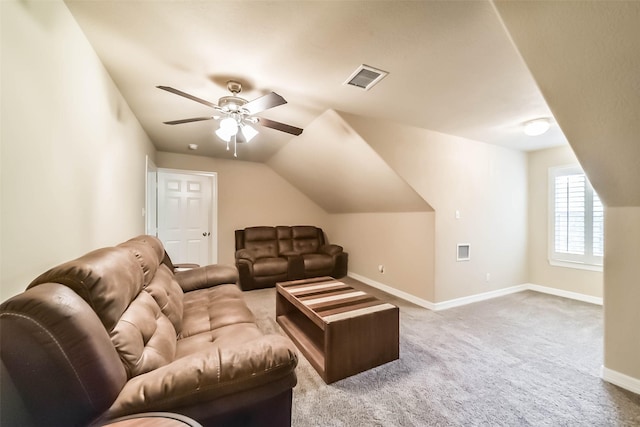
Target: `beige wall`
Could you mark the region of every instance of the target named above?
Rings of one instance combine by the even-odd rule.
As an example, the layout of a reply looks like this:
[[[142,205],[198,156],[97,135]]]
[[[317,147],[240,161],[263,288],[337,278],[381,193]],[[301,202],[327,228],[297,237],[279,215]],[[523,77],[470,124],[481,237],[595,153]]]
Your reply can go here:
[[[339,214],[331,215],[331,225],[327,228],[331,239],[349,250],[349,271],[428,301],[435,301],[434,276],[434,232],[435,214],[431,212],[409,212],[407,213],[381,213]],[[377,269],[379,265],[384,265],[384,274]]]
[[[0,299],[5,299],[23,290],[30,281],[48,268],[98,247],[113,244],[144,232],[145,180],[145,154],[155,155],[154,148],[63,2],[33,2],[1,1],[1,10],[1,135],[1,246]]]
[[[529,235],[529,281],[534,284],[601,298],[603,294],[603,273],[599,272],[550,265],[548,259],[548,242],[549,238],[548,219],[549,206],[548,179],[549,168],[559,166],[578,165],[578,161],[570,147],[566,146],[531,152],[528,156],[528,166],[529,176],[528,180],[529,196],[529,221],[528,225]]]
[[[526,154],[475,141],[386,121],[369,119],[344,113],[339,113],[402,178],[418,192],[435,210],[435,243],[425,242],[427,252],[433,243],[435,256],[434,273],[435,288],[433,302],[440,302],[521,284],[527,282],[527,169]],[[456,247],[457,243],[469,243],[471,248],[471,261],[456,262]],[[456,211],[461,215],[456,219]]]
[[[605,250],[604,325],[605,329],[604,338],[604,367],[636,379],[636,391],[640,385],[640,310],[637,303],[640,299],[640,207],[617,207],[607,209],[605,221]]]
[[[234,230],[252,226],[264,225],[268,226],[308,224],[325,228],[328,224],[328,215],[319,206],[264,164],[237,160],[228,160],[197,156],[158,152],[156,158],[157,167],[210,172],[217,172],[218,196],[218,255],[220,263],[233,264],[235,251]]]

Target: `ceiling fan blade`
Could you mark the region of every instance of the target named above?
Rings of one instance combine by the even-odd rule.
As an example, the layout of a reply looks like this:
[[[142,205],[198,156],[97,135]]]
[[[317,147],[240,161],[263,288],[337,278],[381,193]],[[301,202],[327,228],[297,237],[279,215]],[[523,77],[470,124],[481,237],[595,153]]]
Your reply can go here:
[[[170,121],[162,122],[165,124],[169,125],[173,125],[187,123],[201,121],[214,119],[213,115],[208,117],[200,117],[185,119]]]
[[[283,97],[273,92],[268,94],[251,101],[246,104],[244,104],[242,108],[246,109],[252,115],[274,107],[288,103]]]
[[[303,131],[303,129],[271,120],[263,118],[258,118],[258,123],[263,126],[284,132],[295,135],[300,135]]]
[[[171,87],[165,86],[157,86],[157,88],[167,91],[197,102],[202,104],[213,108],[219,111],[220,107],[219,106],[210,102],[194,96]]]

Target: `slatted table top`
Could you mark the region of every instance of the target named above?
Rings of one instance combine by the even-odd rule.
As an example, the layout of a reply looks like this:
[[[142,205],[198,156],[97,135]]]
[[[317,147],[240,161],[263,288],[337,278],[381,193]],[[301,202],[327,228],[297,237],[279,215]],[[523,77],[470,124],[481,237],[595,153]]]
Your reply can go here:
[[[365,292],[330,277],[321,277],[319,278],[277,283],[278,292],[307,315],[315,323],[323,329],[325,325],[332,322],[364,315],[384,310],[395,309],[394,305],[384,302]]]

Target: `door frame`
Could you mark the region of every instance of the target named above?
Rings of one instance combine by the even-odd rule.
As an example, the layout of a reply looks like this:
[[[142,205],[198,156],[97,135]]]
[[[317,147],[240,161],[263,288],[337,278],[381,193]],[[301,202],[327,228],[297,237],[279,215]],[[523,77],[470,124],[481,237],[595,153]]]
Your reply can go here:
[[[157,236],[158,221],[157,216],[157,209],[158,205],[157,201],[158,195],[157,182],[158,168],[148,154],[146,157],[145,182],[145,234]],[[153,179],[149,178],[152,173],[153,175]]]
[[[208,176],[211,180],[211,203],[210,210],[211,214],[210,219],[210,230],[215,239],[210,239],[210,245],[209,249],[210,259],[210,264],[216,264],[218,260],[218,202],[217,173],[215,172],[188,170],[169,168],[157,168],[157,174],[166,173],[174,173],[187,175]],[[159,205],[158,200],[158,187],[156,184],[156,202],[157,210]],[[157,235],[157,219],[156,221],[156,237]]]

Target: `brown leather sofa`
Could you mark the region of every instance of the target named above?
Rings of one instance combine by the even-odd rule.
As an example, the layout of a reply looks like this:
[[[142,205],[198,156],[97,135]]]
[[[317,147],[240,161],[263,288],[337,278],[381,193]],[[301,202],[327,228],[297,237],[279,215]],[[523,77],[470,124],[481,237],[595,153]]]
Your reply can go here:
[[[128,414],[158,411],[182,414],[207,426],[290,425],[292,388],[296,385],[296,350],[290,340],[280,335],[266,335],[260,331],[237,286],[238,273],[233,266],[214,265],[173,273],[161,242],[153,236],[140,236],[117,246],[99,249],[49,270],[34,280],[26,291],[0,304],[0,346],[2,362],[35,425],[55,425],[74,426],[99,425]]]
[[[274,286],[276,282],[323,276],[330,276],[336,278],[344,277],[347,273],[348,255],[340,245],[326,244],[323,229],[313,226],[257,226],[235,231],[236,252],[235,257],[239,275],[241,289],[246,290]]]

